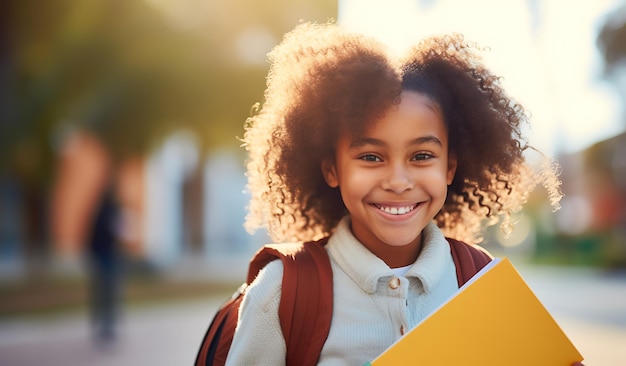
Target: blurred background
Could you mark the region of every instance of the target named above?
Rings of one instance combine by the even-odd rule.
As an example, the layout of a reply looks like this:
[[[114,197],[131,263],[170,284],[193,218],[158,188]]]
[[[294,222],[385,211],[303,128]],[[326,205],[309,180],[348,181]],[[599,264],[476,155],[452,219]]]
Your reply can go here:
[[[505,239],[497,229],[488,231],[484,245],[496,255],[509,256],[591,365],[626,365],[626,188],[626,6],[623,1],[605,0],[576,4],[563,0],[472,0],[290,0],[107,0],[25,0],[0,3],[0,306],[0,365],[49,365],[190,364],[216,307],[243,281],[249,256],[269,238],[262,232],[250,236],[243,229],[246,202],[243,150],[238,139],[255,102],[262,102],[268,64],[265,54],[302,20],[324,22],[333,18],[347,27],[379,38],[399,51],[428,35],[457,31],[486,48],[485,60],[503,79],[504,87],[530,111],[533,120],[527,132],[531,143],[561,163],[564,195],[561,211],[553,212],[545,202],[545,192],[538,188],[525,211],[519,214],[513,235]]]

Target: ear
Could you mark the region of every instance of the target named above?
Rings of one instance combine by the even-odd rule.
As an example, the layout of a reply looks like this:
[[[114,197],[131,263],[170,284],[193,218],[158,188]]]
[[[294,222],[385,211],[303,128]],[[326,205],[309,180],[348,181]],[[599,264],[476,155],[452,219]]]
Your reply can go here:
[[[327,158],[322,161],[321,166],[322,173],[326,182],[331,188],[335,188],[339,186],[339,182],[337,174],[336,167],[335,163],[332,158]]]
[[[448,159],[448,164],[446,176],[447,184],[450,185],[454,179],[458,163],[458,161],[455,155],[451,154]]]

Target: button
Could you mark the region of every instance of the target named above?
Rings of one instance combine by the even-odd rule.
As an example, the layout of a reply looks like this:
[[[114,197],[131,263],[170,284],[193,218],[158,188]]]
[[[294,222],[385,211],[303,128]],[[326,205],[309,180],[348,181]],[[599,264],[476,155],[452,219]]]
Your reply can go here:
[[[388,284],[391,289],[397,289],[400,285],[400,279],[397,277],[392,277]]]

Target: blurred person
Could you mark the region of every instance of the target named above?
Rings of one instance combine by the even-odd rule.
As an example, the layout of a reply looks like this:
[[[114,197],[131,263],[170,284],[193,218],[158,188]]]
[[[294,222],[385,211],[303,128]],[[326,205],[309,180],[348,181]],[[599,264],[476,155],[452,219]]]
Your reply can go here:
[[[496,223],[500,217],[503,231],[511,230],[510,216],[525,203],[529,192],[538,184],[546,186],[551,203],[556,207],[561,195],[554,165],[544,164],[535,172],[523,155],[530,147],[525,141],[520,128],[528,120],[523,108],[507,95],[496,76],[481,63],[475,48],[459,35],[424,39],[401,61],[390,55],[383,44],[359,34],[347,32],[337,25],[301,23],[269,54],[272,65],[268,75],[265,103],[259,113],[249,119],[243,141],[249,155],[247,176],[251,199],[246,227],[251,230],[266,226],[275,242],[328,240],[325,248],[331,259],[334,293],[332,323],[316,364],[325,365],[340,364],[362,365],[370,362],[458,291],[457,272],[446,236],[472,243],[477,242],[484,222]],[[239,312],[239,319],[226,365],[285,365],[287,350],[278,315],[283,271],[282,261],[273,261],[263,268],[246,291]],[[387,295],[389,278],[397,279],[396,291],[404,307]],[[461,243],[489,258],[493,258],[485,250]]]
[[[122,266],[121,256],[118,239],[120,212],[119,206],[111,188],[107,188],[103,194],[95,213],[88,240],[88,259],[90,274],[90,298],[91,320],[96,344],[103,347],[108,347],[113,344],[116,336],[116,326],[119,310],[121,286]]]
[[[60,153],[56,181],[53,191],[51,209],[51,219],[53,235],[57,248],[57,264],[60,270],[74,272],[76,267],[81,268],[86,265],[89,279],[89,307],[94,340],[98,346],[109,347],[115,339],[115,327],[118,315],[121,289],[122,271],[121,251],[119,247],[119,223],[120,210],[115,189],[114,168],[110,153],[95,135],[86,131],[73,131],[64,139]]]

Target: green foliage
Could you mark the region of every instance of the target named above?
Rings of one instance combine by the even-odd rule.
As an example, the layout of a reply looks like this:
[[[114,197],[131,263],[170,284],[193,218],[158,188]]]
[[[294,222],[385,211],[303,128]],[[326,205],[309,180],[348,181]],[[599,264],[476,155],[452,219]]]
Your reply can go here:
[[[1,4],[2,25],[0,77],[4,78],[0,135],[0,165],[41,175],[49,166],[55,139],[69,128],[86,128],[96,133],[116,157],[147,153],[164,137],[175,130],[185,129],[196,133],[204,150],[223,144],[235,145],[251,106],[263,98],[264,80],[268,67],[263,55],[301,20],[325,21],[335,16],[337,5],[335,0],[314,1],[190,0],[62,0],[44,1],[24,0]],[[19,160],[20,154],[29,158]]]

